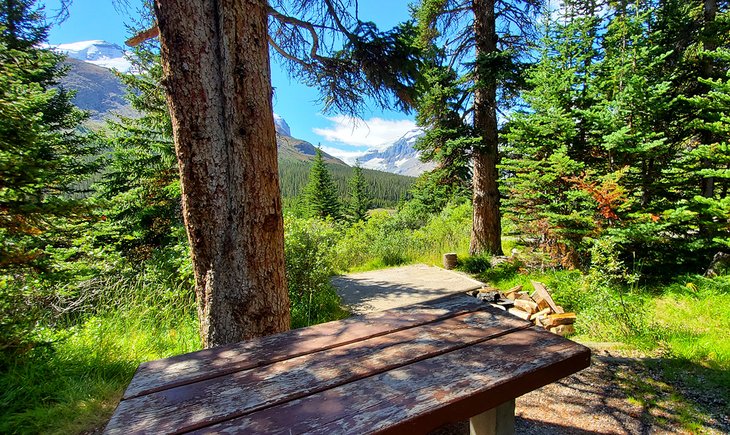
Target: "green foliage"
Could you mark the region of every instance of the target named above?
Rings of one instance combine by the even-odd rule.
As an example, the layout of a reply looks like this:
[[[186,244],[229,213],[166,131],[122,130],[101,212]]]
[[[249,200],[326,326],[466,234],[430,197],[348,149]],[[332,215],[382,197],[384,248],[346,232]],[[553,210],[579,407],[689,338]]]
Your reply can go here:
[[[85,283],[75,297],[53,301],[64,310],[53,318],[53,327],[38,328],[33,333],[39,336],[36,342],[48,343],[30,348],[22,353],[0,354],[0,433],[81,433],[104,425],[116,406],[121,392],[130,381],[139,363],[150,360],[197,350],[201,348],[193,294],[190,288],[177,287],[169,280],[163,280],[151,267],[141,274],[118,275],[96,278]]]
[[[181,195],[177,162],[172,137],[172,127],[162,88],[159,84],[163,75],[158,52],[150,47],[135,48],[133,62],[135,73],[119,75],[129,91],[125,97],[140,115],[136,117],[122,117],[108,122],[108,127],[103,136],[110,150],[99,192],[106,201],[106,222],[98,228],[99,239],[110,245],[114,245],[132,261],[143,261],[160,250],[173,249],[184,241],[185,235],[182,229]]]
[[[338,219],[341,217],[341,207],[334,182],[330,173],[324,163],[322,155],[321,149],[317,148],[315,158],[309,173],[309,180],[304,190],[304,202],[307,212],[307,216],[312,217]]]
[[[668,27],[719,27],[727,12],[722,8],[715,23],[688,23],[696,18],[673,15],[684,7],[670,2],[658,8],[638,3],[612,5],[609,14],[571,13],[578,3],[566,3],[564,20],[546,19],[537,63],[528,71],[530,90],[522,94],[527,107],[514,113],[505,127],[505,157],[501,168],[509,175],[504,185],[506,218],[514,223],[522,241],[549,254],[555,264],[563,267],[601,270],[624,282],[636,281],[639,272],[646,277],[689,270],[701,270],[730,237],[727,221],[727,187],[727,155],[722,138],[727,136],[721,120],[727,105],[722,96],[722,78],[704,79],[709,64],[700,59],[676,58],[676,50],[687,50],[708,35],[694,34],[695,42],[684,40],[688,35],[669,34]],[[715,74],[728,69],[721,48],[703,55],[705,59],[720,56],[710,69]],[[687,76],[686,68],[704,71],[699,78]],[[719,44],[729,42],[721,37],[714,41]],[[671,16],[680,22],[662,21]]]
[[[463,256],[468,250],[471,220],[471,208],[469,204],[451,205],[439,213],[431,214],[416,212],[406,204],[399,212],[392,214],[386,211],[374,211],[367,221],[355,223],[346,230],[336,246],[337,258],[336,266],[337,270],[367,270],[394,266],[417,261],[441,265],[441,256],[447,252],[456,252]]]
[[[29,332],[37,321],[39,313],[34,302],[49,297],[46,281],[61,281],[69,277],[67,263],[85,255],[72,240],[88,227],[90,205],[79,187],[81,182],[97,168],[92,156],[95,149],[77,127],[86,115],[71,104],[71,94],[56,86],[63,71],[60,65],[63,57],[39,46],[45,39],[47,31],[42,11],[34,6],[34,1],[2,1],[0,8],[0,286],[6,310],[0,313],[0,322],[3,327],[0,344],[2,350],[22,348],[30,339]]]
[[[371,207],[394,208],[402,200],[409,198],[409,191],[415,180],[411,177],[368,169],[361,169],[365,180],[367,196],[371,198]],[[279,169],[282,197],[286,206],[295,205],[300,200],[307,182],[312,162],[283,160],[279,164]],[[344,201],[348,195],[348,187],[354,173],[354,168],[338,164],[326,164],[336,186],[339,198]]]
[[[458,261],[458,268],[464,271],[475,275],[480,274],[484,272],[491,267],[491,260],[490,256],[469,256],[463,259],[459,258]]]
[[[370,207],[371,199],[367,190],[367,184],[362,169],[358,161],[353,170],[353,177],[348,181],[349,189],[349,198],[347,206],[348,212],[348,219],[353,222],[364,220],[367,218],[367,212]]]
[[[425,129],[425,134],[416,142],[415,148],[421,151],[421,160],[438,164],[437,168],[427,175],[429,181],[420,187],[427,187],[434,197],[434,203],[440,198],[448,198],[456,193],[462,193],[469,190],[471,175],[469,163],[472,148],[480,142],[479,138],[464,121],[460,114],[460,102],[466,93],[463,83],[459,83],[457,74],[452,68],[440,65],[439,56],[435,56],[434,62],[427,65],[423,73],[422,85],[418,88],[417,111],[416,122]],[[444,204],[434,205],[435,209],[443,208]]]
[[[338,237],[338,231],[332,220],[324,221],[314,218],[304,219],[287,216],[285,220],[285,248],[286,270],[291,310],[291,321],[292,329],[345,317],[348,313],[340,307],[340,299],[330,281],[330,277],[334,274],[334,247]]]

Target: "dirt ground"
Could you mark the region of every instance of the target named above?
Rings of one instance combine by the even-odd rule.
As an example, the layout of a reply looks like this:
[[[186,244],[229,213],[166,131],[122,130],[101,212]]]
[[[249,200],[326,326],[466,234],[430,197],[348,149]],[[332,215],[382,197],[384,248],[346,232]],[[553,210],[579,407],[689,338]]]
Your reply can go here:
[[[344,303],[353,314],[361,314],[389,309],[421,302],[460,292],[481,288],[484,284],[462,273],[422,264],[350,274],[334,277],[332,281]]]

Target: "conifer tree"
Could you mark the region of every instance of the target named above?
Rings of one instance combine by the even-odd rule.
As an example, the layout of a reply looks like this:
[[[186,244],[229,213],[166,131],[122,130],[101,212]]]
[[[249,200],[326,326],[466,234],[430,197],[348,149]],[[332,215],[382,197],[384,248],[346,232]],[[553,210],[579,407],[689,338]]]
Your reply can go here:
[[[149,43],[135,48],[132,58],[134,74],[121,74],[120,78],[127,88],[126,99],[139,116],[126,117],[110,120],[104,138],[111,151],[100,192],[104,198],[110,199],[106,235],[107,243],[120,243],[122,252],[138,262],[180,240],[182,233],[181,196],[178,169],[172,137],[172,127],[163,89],[159,86],[162,74],[158,48]]]
[[[502,255],[500,200],[497,165],[499,159],[497,110],[500,102],[503,108],[519,85],[521,65],[520,55],[532,28],[532,15],[540,4],[541,0],[422,0],[416,14],[422,39],[428,42],[441,38],[449,47],[448,57],[451,64],[466,72],[465,76],[470,84],[468,98],[461,100],[461,113],[471,118],[475,136],[481,139],[472,149],[472,163],[473,223],[469,250],[471,254],[486,253]]]
[[[336,187],[331,175],[324,162],[323,156],[320,148],[317,148],[314,160],[309,175],[309,180],[304,192],[305,203],[309,216],[324,219],[328,218],[337,219],[341,218],[341,210]]]
[[[80,199],[79,183],[95,169],[95,163],[89,156],[94,153],[94,148],[86,144],[87,139],[77,129],[86,115],[72,105],[70,94],[58,86],[58,80],[64,71],[61,65],[63,56],[39,47],[46,37],[47,31],[42,8],[36,7],[33,0],[2,0],[0,4],[0,109],[0,270],[32,266],[40,271],[50,271],[45,248],[53,244],[66,244],[70,236],[63,233],[70,228],[71,221],[77,221],[84,209],[84,201]]]
[[[349,182],[349,198],[348,209],[350,221],[355,222],[361,221],[367,219],[367,211],[369,210],[371,202],[371,197],[367,188],[367,183],[364,177],[361,165],[358,161],[353,169],[353,175]]]
[[[421,161],[434,162],[438,165],[431,173],[423,176],[415,193],[424,205],[432,211],[437,211],[451,199],[469,192],[471,177],[470,159],[472,149],[480,142],[479,138],[460,114],[460,102],[467,97],[468,93],[463,84],[459,82],[457,73],[451,67],[444,65],[441,54],[436,54],[424,68],[422,83],[417,88],[416,106],[417,110],[416,122],[425,129],[425,134],[417,140],[414,148],[421,151]]]
[[[578,267],[586,246],[583,241],[595,228],[591,200],[570,182],[571,178],[579,176],[586,168],[584,161],[591,146],[589,135],[591,115],[585,110],[593,104],[592,85],[595,76],[594,63],[598,55],[593,48],[596,42],[591,36],[598,23],[591,17],[572,17],[562,23],[550,20],[551,16],[546,14],[540,46],[538,62],[528,71],[526,79],[530,89],[522,94],[529,110],[517,111],[512,115],[505,129],[505,147],[502,168],[509,176],[505,181],[505,215],[516,224],[520,236],[532,242],[565,267]]]

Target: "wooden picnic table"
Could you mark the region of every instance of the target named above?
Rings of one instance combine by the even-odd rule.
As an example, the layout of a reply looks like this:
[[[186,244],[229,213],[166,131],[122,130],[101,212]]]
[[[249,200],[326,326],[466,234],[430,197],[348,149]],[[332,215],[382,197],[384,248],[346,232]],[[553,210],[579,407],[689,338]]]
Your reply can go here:
[[[514,398],[589,366],[590,352],[586,347],[532,326],[527,322],[462,294],[427,302],[289,331],[284,333],[141,364],[106,428],[106,433],[307,433],[335,434],[388,433],[424,433],[448,423],[472,418],[472,433],[508,433],[514,430]]]

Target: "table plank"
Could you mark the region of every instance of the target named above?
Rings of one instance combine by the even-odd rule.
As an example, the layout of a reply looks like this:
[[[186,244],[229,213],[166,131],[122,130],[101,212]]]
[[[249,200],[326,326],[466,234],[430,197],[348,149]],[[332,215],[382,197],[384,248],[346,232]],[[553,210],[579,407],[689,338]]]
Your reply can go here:
[[[484,304],[461,293],[413,305],[289,331],[284,333],[144,363],[139,366],[124,395],[124,400],[174,387],[212,378],[335,347],[409,328],[466,313],[484,309]]]
[[[495,310],[468,313],[344,345],[308,354],[263,366],[152,393],[123,401],[107,427],[107,433],[162,432],[182,432],[209,425],[290,401],[419,361],[482,342],[529,327],[529,323]]]
[[[377,375],[207,427],[202,428],[192,433],[245,433],[249,434],[304,433],[423,433],[451,421],[462,420],[587,367],[590,359],[590,350],[546,331],[531,328],[518,331]]]

